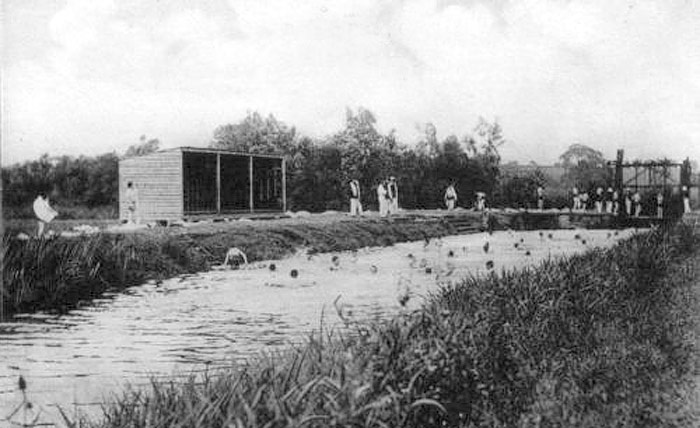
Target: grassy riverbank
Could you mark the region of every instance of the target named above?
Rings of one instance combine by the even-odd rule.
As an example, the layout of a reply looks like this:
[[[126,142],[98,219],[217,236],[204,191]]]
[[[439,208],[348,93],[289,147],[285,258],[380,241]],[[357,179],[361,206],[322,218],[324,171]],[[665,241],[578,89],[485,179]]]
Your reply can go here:
[[[336,218],[310,221],[247,222],[225,223],[190,230],[162,228],[122,234],[102,233],[85,237],[20,240],[6,237],[3,244],[4,258],[4,276],[3,299],[5,315],[40,310],[65,310],[96,297],[108,290],[119,290],[152,279],[162,279],[181,274],[199,272],[222,262],[229,247],[240,247],[252,261],[280,258],[300,249],[310,252],[351,250],[367,246],[384,246],[399,242],[421,239],[455,233],[450,225],[439,221],[397,223],[373,219],[352,219],[345,217]]]
[[[151,391],[127,393],[121,400],[105,409],[105,419],[91,426],[110,427],[176,426],[181,427],[289,427],[296,426],[413,427],[469,426],[482,427],[619,427],[696,426],[685,395],[691,386],[684,381],[698,364],[689,333],[691,314],[699,305],[690,288],[700,272],[698,237],[687,228],[672,232],[660,230],[631,238],[608,250],[594,250],[562,260],[543,262],[538,267],[479,278],[469,278],[439,291],[422,309],[400,315],[382,325],[347,322],[356,334],[334,335],[326,332],[312,336],[306,345],[238,367],[184,384],[155,383]]]

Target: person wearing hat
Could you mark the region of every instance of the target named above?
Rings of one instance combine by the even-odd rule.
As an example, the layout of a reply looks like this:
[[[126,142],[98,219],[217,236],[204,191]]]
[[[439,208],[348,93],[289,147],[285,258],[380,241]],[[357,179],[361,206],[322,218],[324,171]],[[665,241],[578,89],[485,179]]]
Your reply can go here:
[[[348,183],[349,185],[350,211],[350,216],[355,216],[362,215],[362,207],[360,199],[360,188],[359,181],[355,179],[350,179]]]
[[[387,189],[388,194],[390,200],[388,210],[389,208],[389,214],[394,214],[398,213],[398,188],[395,176],[390,176],[388,180]]]
[[[684,185],[682,187],[682,195],[683,201],[684,213],[690,213],[691,211],[690,202],[690,198],[688,186]]]
[[[454,183],[450,183],[447,188],[444,195],[444,198],[447,209],[450,211],[454,210],[456,201],[457,201],[457,194],[454,185]]]

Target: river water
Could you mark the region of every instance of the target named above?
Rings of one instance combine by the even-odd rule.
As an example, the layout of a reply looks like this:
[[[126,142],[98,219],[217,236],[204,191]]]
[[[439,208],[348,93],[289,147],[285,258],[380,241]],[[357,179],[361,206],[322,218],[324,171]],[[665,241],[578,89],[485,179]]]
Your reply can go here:
[[[137,387],[148,383],[151,377],[175,378],[213,367],[219,367],[304,340],[308,333],[320,326],[341,325],[337,310],[357,319],[381,319],[403,309],[399,301],[408,296],[407,308],[417,308],[430,291],[466,275],[486,273],[486,261],[493,261],[495,270],[531,265],[547,257],[583,251],[594,246],[610,246],[618,239],[628,236],[634,231],[578,230],[500,232],[453,236],[422,242],[401,243],[388,248],[369,248],[348,252],[308,255],[304,251],[281,261],[255,263],[242,270],[214,270],[195,275],[179,277],[157,283],[151,282],[96,301],[91,305],[60,316],[41,314],[22,316],[0,324],[0,424],[24,400],[16,384],[20,375],[27,380],[26,396],[34,405],[32,411],[41,411],[40,422],[58,421],[57,405],[70,414],[79,412],[97,416],[101,404],[127,384]],[[299,272],[295,279],[289,274],[294,268]]]

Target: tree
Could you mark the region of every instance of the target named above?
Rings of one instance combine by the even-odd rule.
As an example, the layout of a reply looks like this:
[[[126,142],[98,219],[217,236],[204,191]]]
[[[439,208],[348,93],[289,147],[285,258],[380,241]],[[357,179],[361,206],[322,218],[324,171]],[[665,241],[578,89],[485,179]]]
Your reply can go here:
[[[601,152],[582,144],[572,144],[559,158],[566,171],[563,179],[569,187],[575,186],[584,191],[588,191],[598,187],[608,187],[611,178],[609,171],[606,167],[606,162]]]
[[[296,131],[294,127],[289,127],[283,122],[278,120],[271,114],[264,118],[257,112],[248,112],[247,116],[239,123],[223,125],[216,128],[210,147],[227,149],[247,153],[267,153],[288,154],[292,152],[296,137]]]
[[[145,135],[141,135],[139,144],[133,145],[128,148],[124,156],[125,157],[136,157],[146,155],[155,152],[159,150],[160,142],[158,139],[147,139]]]

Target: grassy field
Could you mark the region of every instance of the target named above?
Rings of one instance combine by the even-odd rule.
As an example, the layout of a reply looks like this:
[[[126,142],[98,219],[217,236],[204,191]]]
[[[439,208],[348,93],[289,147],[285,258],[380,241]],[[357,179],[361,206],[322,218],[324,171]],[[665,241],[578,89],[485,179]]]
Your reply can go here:
[[[160,279],[209,269],[212,265],[221,264],[229,247],[238,247],[246,253],[250,261],[278,259],[297,251],[318,252],[349,250],[370,246],[384,246],[399,242],[422,239],[454,233],[452,226],[440,221],[399,223],[371,218],[354,219],[340,215],[264,221],[244,221],[198,224],[191,227],[177,227],[142,229],[120,233],[102,233],[86,236],[20,240],[10,233],[4,236],[3,307],[5,315],[40,310],[65,310],[99,296],[107,290],[118,290],[152,279]]]
[[[555,262],[545,262],[534,268],[468,279],[442,289],[420,310],[404,313],[382,324],[347,321],[351,334],[323,331],[310,335],[307,344],[278,355],[265,356],[246,365],[192,379],[184,384],[154,382],[150,391],[127,392],[116,403],[105,408],[105,418],[85,425],[105,428],[161,426],[194,427],[447,427],[694,427],[699,421],[689,405],[690,376],[698,366],[697,353],[689,332],[693,312],[700,308],[691,288],[700,274],[699,239],[689,228],[681,228],[635,236],[608,250],[595,250]]]

